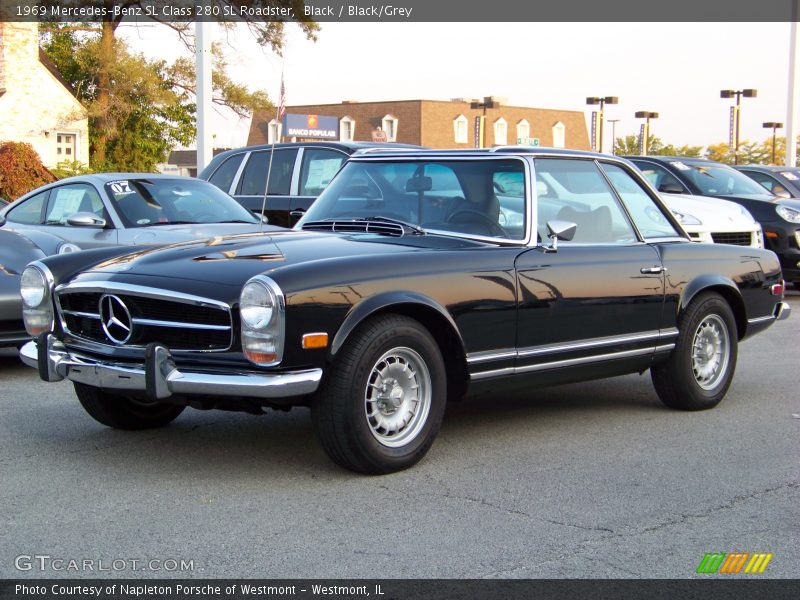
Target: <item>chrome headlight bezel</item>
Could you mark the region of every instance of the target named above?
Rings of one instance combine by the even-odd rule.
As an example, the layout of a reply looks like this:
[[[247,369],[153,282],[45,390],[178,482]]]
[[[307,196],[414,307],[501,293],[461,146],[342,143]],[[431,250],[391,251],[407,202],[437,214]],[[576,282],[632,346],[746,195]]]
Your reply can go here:
[[[777,205],[776,208],[776,212],[779,216],[779,217],[788,222],[795,224],[800,224],[800,211],[783,205]]]
[[[34,261],[25,268],[20,279],[20,294],[22,301],[23,320],[28,334],[35,337],[43,333],[53,331],[54,323],[53,293],[54,287],[54,277],[48,268],[42,263],[38,261]],[[30,290],[26,293],[23,291],[27,282],[32,286],[39,284],[40,288],[39,292]]]
[[[243,353],[250,362],[259,366],[276,366],[282,361],[285,341],[285,299],[281,288],[270,277],[259,275],[247,281],[240,292],[239,313],[241,324],[241,340]]]

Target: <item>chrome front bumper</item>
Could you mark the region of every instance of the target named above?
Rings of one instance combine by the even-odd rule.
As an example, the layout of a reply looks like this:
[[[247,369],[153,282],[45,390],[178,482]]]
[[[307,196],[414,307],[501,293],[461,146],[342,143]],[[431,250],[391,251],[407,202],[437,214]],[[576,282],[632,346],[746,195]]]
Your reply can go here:
[[[20,358],[26,365],[38,369],[41,378],[46,381],[59,381],[65,378],[94,387],[114,390],[146,392],[152,400],[162,400],[174,395],[188,395],[241,397],[271,399],[300,396],[312,393],[318,388],[322,374],[321,368],[281,373],[261,373],[239,372],[228,373],[191,371],[182,371],[178,369],[168,349],[155,344],[148,347],[144,365],[135,365],[106,362],[72,353],[50,334],[41,337],[42,348],[33,341],[26,344],[20,349]]]

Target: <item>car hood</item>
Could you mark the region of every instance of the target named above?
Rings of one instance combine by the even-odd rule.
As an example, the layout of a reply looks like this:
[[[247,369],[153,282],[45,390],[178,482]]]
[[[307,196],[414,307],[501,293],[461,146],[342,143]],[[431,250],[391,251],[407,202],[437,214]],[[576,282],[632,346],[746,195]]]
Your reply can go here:
[[[693,216],[698,219],[705,225],[722,225],[741,224],[751,226],[756,222],[747,210],[740,205],[720,198],[704,197],[700,200],[696,197],[682,194],[661,194],[662,198],[670,210],[684,214]]]
[[[132,240],[135,245],[146,244],[158,244],[193,240],[248,233],[258,233],[262,227],[257,223],[250,224],[242,223],[204,223],[198,224],[153,225],[127,230],[135,232]],[[279,231],[283,229],[275,226],[263,225],[263,232]]]
[[[379,255],[390,255],[436,249],[454,249],[485,246],[486,244],[465,239],[433,235],[394,237],[366,234],[348,235],[289,230],[219,237],[144,249],[104,261],[85,271],[79,278],[114,278],[118,274],[184,279],[229,285],[239,285],[258,273],[274,273],[293,265],[330,262],[333,269],[342,259]]]
[[[774,204],[784,204],[793,208],[800,210],[800,199],[796,198],[792,198],[788,199],[768,194],[738,194],[736,195],[716,195],[717,198],[736,200],[754,200],[766,202]]]

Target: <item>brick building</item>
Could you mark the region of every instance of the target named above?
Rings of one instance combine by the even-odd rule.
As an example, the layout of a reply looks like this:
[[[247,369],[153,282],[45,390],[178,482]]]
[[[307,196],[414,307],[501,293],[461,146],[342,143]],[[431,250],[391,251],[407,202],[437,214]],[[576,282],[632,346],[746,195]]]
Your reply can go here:
[[[286,113],[326,116],[335,116],[339,121],[338,139],[342,141],[381,141],[382,134],[372,135],[380,129],[388,140],[437,148],[476,148],[477,118],[484,115],[484,108],[470,108],[473,102],[461,98],[450,101],[414,100],[371,102],[345,101],[339,104],[287,106]],[[485,109],[485,118],[483,122],[483,147],[521,143],[586,150],[590,149],[589,137],[583,112],[562,110],[509,106],[494,97],[495,107]],[[275,113],[263,112],[254,115],[249,134],[248,145],[272,142],[275,134]],[[493,99],[486,98],[481,104]]]
[[[58,163],[78,161],[88,165],[89,155],[88,121],[86,112],[58,71],[39,46],[38,23],[0,22],[0,141],[29,142],[39,154],[44,164],[49,167],[55,167]]]

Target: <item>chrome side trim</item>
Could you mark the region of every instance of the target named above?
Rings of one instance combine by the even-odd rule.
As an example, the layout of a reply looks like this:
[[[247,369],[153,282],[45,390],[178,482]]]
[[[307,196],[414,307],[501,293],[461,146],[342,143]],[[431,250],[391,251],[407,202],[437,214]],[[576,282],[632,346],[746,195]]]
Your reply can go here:
[[[47,336],[47,373],[52,375],[51,382],[63,378],[95,387],[108,389],[146,392],[157,399],[164,399],[174,394],[183,395],[224,396],[259,398],[265,399],[294,397],[313,393],[320,384],[323,369],[309,369],[278,373],[240,371],[232,373],[219,373],[196,371],[181,371],[175,365],[168,350],[162,346],[156,347],[155,358],[150,365],[103,362],[70,352],[51,336]],[[20,351],[20,357],[27,366],[38,368],[38,350],[35,342],[28,342]],[[149,375],[153,383],[148,391],[147,379]]]
[[[776,318],[774,315],[768,315],[766,316],[748,319],[748,324],[755,324],[766,321],[770,321]]]
[[[468,354],[466,359],[468,364],[477,364],[494,361],[509,359],[514,359],[518,356],[516,350],[510,349],[503,349],[495,351],[485,351]]]
[[[504,375],[514,375],[551,369],[616,359],[637,356],[642,356],[655,353],[654,347],[645,348],[576,358],[511,368],[480,372],[471,374],[469,379],[477,380]]]
[[[668,344],[660,345],[655,348],[655,352],[664,352],[673,350],[675,348],[675,344],[673,342],[672,344]]]
[[[566,344],[557,344],[538,346],[518,350],[518,357],[523,358],[531,356],[536,356],[544,354],[586,349],[623,343],[628,343],[655,339],[659,339],[662,335],[659,330],[637,334],[633,334],[621,336],[611,336],[599,338],[592,338],[578,342]]]

